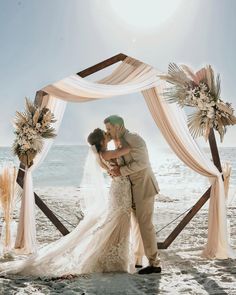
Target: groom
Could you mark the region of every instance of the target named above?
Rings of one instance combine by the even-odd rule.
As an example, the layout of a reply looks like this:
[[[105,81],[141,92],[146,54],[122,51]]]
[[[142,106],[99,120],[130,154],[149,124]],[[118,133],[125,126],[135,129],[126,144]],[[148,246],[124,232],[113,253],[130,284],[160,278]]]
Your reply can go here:
[[[152,221],[154,206],[154,196],[159,193],[159,188],[153,172],[150,165],[147,148],[144,140],[137,134],[129,132],[124,125],[124,120],[120,117],[116,115],[112,115],[105,119],[104,122],[108,133],[114,139],[116,139],[117,131],[121,130],[119,137],[121,145],[128,143],[131,149],[130,153],[122,157],[119,161],[120,166],[115,166],[112,172],[112,176],[128,176],[130,180],[131,184],[133,203],[135,209],[134,213],[137,224],[138,223],[146,257],[149,259],[149,266],[141,269],[138,273],[141,274],[160,273],[161,271],[159,255],[157,247],[156,234]]]

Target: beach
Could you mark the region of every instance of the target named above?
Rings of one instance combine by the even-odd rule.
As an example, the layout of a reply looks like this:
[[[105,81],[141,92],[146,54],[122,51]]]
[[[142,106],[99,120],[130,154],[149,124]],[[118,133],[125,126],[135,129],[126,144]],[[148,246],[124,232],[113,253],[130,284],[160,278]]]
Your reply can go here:
[[[10,276],[0,279],[0,294],[236,294],[236,260],[231,259],[223,260],[209,260],[201,258],[201,253],[207,240],[207,221],[208,203],[203,207],[168,248],[160,251],[162,270],[162,274],[140,275],[136,274],[116,273],[82,275],[72,279],[56,279],[52,280],[18,276]],[[80,189],[79,185],[82,175],[82,169],[87,152],[87,147],[79,148],[74,146],[70,148],[56,146],[44,163],[35,174],[35,190],[62,222],[71,232],[81,219],[80,196]],[[158,242],[162,242],[179,222],[184,215],[163,229],[168,224],[192,206],[201,196],[209,186],[208,180],[191,171],[174,156],[169,150],[151,155],[151,162],[162,192],[155,200],[154,221]],[[235,217],[236,209],[236,167],[235,163],[236,148],[225,148],[220,151],[222,161],[229,161],[233,168],[227,206],[228,227],[230,231],[231,244],[236,252],[236,221]],[[60,238],[61,234],[36,206],[37,240],[40,246]],[[14,162],[10,155],[9,150],[0,150],[0,156],[1,164],[4,160]],[[14,219],[17,223],[19,209],[19,203],[14,213]]]

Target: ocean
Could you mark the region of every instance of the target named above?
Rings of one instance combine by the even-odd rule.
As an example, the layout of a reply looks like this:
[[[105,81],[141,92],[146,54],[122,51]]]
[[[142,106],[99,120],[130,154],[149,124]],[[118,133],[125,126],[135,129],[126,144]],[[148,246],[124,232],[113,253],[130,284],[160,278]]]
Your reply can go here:
[[[74,186],[79,187],[83,174],[83,169],[88,152],[88,146],[84,145],[54,145],[50,151],[42,165],[35,170],[33,174],[34,182],[34,187],[39,187],[50,186],[55,187],[60,186]],[[165,193],[172,195],[179,191],[183,194],[189,193],[189,190],[194,193],[198,193],[200,189],[208,184],[208,180],[193,171],[178,159],[176,155],[169,149],[160,149],[152,147],[150,154],[150,158],[151,164],[161,189],[165,191]],[[220,156],[222,164],[228,161],[232,166],[232,172],[230,184],[231,188],[236,186],[236,147],[229,148],[225,147],[219,149]],[[17,158],[12,155],[10,147],[0,147],[0,168],[6,163],[10,163],[17,166],[19,165]],[[205,148],[205,152],[211,157],[209,150]]]

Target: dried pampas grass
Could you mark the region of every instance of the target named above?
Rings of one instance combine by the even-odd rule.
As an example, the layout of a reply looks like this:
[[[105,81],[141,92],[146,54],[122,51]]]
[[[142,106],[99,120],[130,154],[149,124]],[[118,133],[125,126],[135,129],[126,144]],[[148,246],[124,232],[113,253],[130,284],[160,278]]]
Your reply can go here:
[[[13,211],[16,199],[16,180],[17,172],[16,167],[11,167],[5,166],[2,170],[2,171],[0,175],[0,203],[2,208],[4,221],[5,221],[5,239],[4,244],[5,248],[9,248],[11,244],[11,240],[10,225],[12,218]]]

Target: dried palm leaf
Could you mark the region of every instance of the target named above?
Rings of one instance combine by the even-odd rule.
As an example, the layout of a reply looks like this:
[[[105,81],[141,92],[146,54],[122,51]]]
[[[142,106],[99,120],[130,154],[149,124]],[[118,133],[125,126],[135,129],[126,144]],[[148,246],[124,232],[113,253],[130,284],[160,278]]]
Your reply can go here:
[[[168,69],[168,74],[166,75],[159,75],[160,78],[167,81],[168,82],[172,84],[185,86],[191,81],[184,71],[178,66],[174,63],[170,63]]]
[[[56,137],[56,135],[54,131],[55,131],[54,128],[50,127],[43,133],[42,132],[42,137],[45,138],[49,138],[47,139],[52,138]]]
[[[26,121],[28,120],[27,117],[28,117],[27,113],[20,112],[16,111],[15,121],[17,125],[18,124],[22,125],[28,122]]]
[[[218,101],[219,97],[220,99],[221,89],[220,85],[221,83],[220,76],[221,75],[217,74],[216,79],[215,91],[215,95]]]
[[[201,82],[202,81],[206,81],[206,70],[207,69],[203,68],[202,69],[196,72],[196,76],[199,81]]]
[[[189,67],[185,65],[181,65],[181,67],[188,75],[196,85],[199,85],[200,81],[197,76]]]
[[[217,102],[217,109],[221,111],[222,112],[226,113],[230,115],[233,115],[234,110],[233,109],[230,104],[225,104],[223,101],[219,100],[221,101]]]
[[[190,131],[194,138],[205,135],[204,134],[205,126],[205,122],[203,120],[201,111],[200,110],[193,113],[188,116],[188,126]]]
[[[28,98],[25,98],[25,104],[26,112],[28,112],[33,117],[34,114],[37,108]]]
[[[211,67],[210,66],[206,66],[206,78],[204,82],[205,82],[209,89],[211,93],[214,93],[214,74]]]

